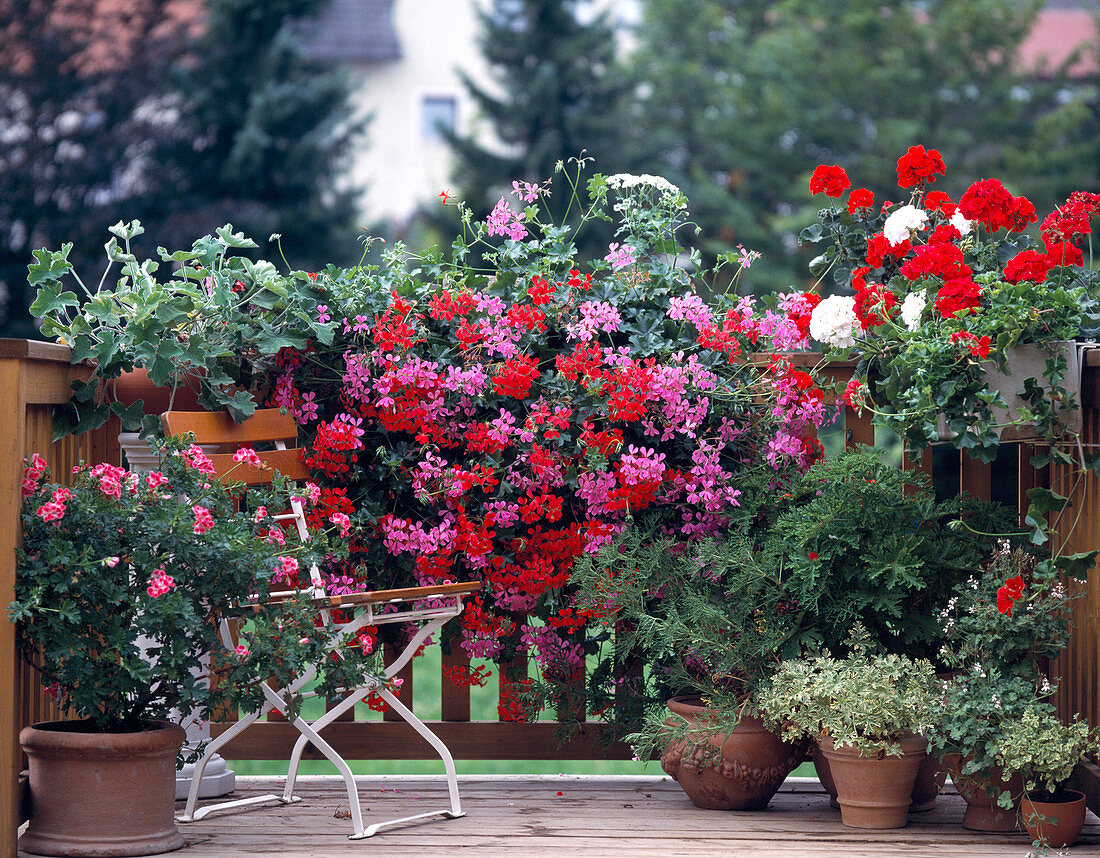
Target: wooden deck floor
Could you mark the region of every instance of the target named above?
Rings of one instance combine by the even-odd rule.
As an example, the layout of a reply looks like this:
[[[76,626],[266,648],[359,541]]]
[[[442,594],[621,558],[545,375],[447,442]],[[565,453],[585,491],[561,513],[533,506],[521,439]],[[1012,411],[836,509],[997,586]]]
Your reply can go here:
[[[964,830],[960,824],[964,807],[957,794],[942,794],[934,811],[913,816],[905,829],[876,832],[846,828],[815,780],[789,779],[765,812],[702,811],[692,806],[676,783],[665,777],[514,776],[466,776],[459,779],[463,805],[469,816],[455,820],[434,819],[386,830],[364,841],[348,841],[347,799],[339,779],[310,777],[300,781],[301,803],[293,806],[253,807],[227,811],[180,828],[187,841],[180,858],[265,855],[298,858],[363,855],[417,858],[461,854],[525,858],[530,855],[577,856],[793,856],[872,858],[883,856],[1026,856],[1031,846],[1025,834],[987,835]],[[446,806],[446,783],[440,776],[360,778],[360,793],[366,822],[397,817]],[[1100,855],[1100,821],[1090,813],[1083,836],[1071,856]],[[277,790],[276,778],[239,778],[236,797]]]

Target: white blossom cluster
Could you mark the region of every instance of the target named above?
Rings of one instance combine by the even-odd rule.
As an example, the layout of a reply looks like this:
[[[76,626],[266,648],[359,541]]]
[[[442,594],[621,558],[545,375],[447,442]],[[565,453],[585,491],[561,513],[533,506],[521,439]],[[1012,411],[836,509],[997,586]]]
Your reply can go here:
[[[912,205],[905,205],[891,213],[887,218],[883,226],[883,234],[892,245],[897,245],[910,238],[910,231],[927,228],[928,222],[928,217],[925,211]]]
[[[921,289],[910,293],[903,300],[900,311],[901,318],[910,332],[915,332],[919,330],[921,323],[921,319],[928,302],[926,290]]]
[[[639,186],[650,186],[669,196],[680,194],[680,189],[663,177],[649,174],[638,175],[623,173],[608,176],[606,182],[610,188],[627,189]]]
[[[820,342],[836,348],[849,348],[855,345],[854,334],[859,324],[854,308],[854,301],[853,297],[837,296],[830,296],[821,301],[812,311],[809,329],[811,337]]]

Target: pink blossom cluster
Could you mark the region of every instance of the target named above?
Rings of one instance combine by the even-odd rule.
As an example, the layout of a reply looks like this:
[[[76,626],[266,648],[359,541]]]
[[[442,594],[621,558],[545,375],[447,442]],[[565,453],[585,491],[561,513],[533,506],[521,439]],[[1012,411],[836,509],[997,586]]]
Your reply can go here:
[[[283,583],[289,586],[296,586],[298,578],[299,568],[299,562],[296,558],[289,556],[280,556],[278,559],[278,565],[273,575],[273,580],[278,583]]]
[[[580,319],[576,322],[566,326],[567,335],[570,340],[586,341],[597,335],[598,332],[612,333],[619,330],[621,325],[621,318],[616,308],[608,302],[597,301],[583,302],[579,307]]]
[[[506,236],[514,241],[521,241],[528,235],[527,230],[523,224],[523,216],[513,211],[509,206],[505,198],[501,197],[487,219],[488,233],[491,236],[499,235]]]
[[[181,452],[181,455],[187,465],[202,474],[210,476],[216,476],[216,469],[211,461],[203,450],[198,445],[192,444],[188,449]]]
[[[194,521],[193,532],[197,535],[201,535],[214,527],[214,521],[211,512],[206,508],[200,505],[195,505],[191,508],[194,516]]]
[[[154,570],[150,578],[147,590],[149,596],[156,598],[170,591],[175,585],[174,579],[166,573],[165,568],[162,566]]]
[[[254,448],[247,447],[240,447],[233,455],[234,462],[246,464],[257,469],[262,468],[262,462]]]
[[[521,645],[534,655],[536,663],[543,669],[571,670],[583,664],[583,646],[563,639],[554,628],[547,626],[535,626],[524,624],[521,628]]]
[[[713,316],[707,304],[696,293],[688,293],[678,297],[674,296],[669,299],[669,307],[666,313],[669,319],[686,321],[692,324],[700,331],[713,324]]]
[[[634,253],[634,248],[614,242],[609,244],[609,252],[604,258],[611,266],[613,270],[619,270],[633,264],[636,260]]]

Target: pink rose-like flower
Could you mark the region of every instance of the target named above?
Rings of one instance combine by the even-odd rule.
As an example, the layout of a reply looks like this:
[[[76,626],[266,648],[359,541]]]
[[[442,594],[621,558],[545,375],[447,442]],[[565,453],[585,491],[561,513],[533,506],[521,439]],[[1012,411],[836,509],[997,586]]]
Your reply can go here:
[[[112,556],[107,558],[106,558],[104,562],[107,567],[112,568],[116,567],[120,561],[120,557],[116,556]]]
[[[267,516],[268,512],[266,506],[260,505],[256,510],[254,517],[254,522],[258,522],[257,523]]]
[[[299,564],[297,559],[289,556],[279,556],[279,567],[273,576],[276,581],[285,583],[289,585],[296,581],[299,570]]]
[[[240,447],[233,456],[233,460],[238,463],[245,463],[251,467],[258,468],[262,468],[262,463],[257,453],[253,448],[245,447]]]
[[[347,514],[338,512],[332,514],[330,517],[330,521],[340,529],[341,536],[347,536],[351,525],[349,516]]]
[[[216,469],[203,450],[197,445],[192,444],[187,450],[182,451],[181,455],[184,459],[187,466],[199,471],[199,473],[211,476],[216,475]]]
[[[119,480],[110,475],[103,475],[100,479],[100,488],[104,495],[111,497],[117,500],[121,500],[121,484]]]
[[[158,471],[151,471],[146,476],[146,483],[150,489],[155,489],[168,483],[168,478]]]
[[[64,504],[53,501],[49,501],[42,505],[36,510],[36,514],[46,522],[61,520],[65,516],[66,508]]]
[[[175,585],[174,579],[166,573],[164,567],[158,567],[151,575],[147,591],[151,597],[156,598],[170,591]]]
[[[321,490],[319,486],[311,482],[307,482],[306,487],[310,503],[315,504],[320,500],[321,494]]]
[[[195,519],[193,531],[196,535],[200,535],[211,529],[214,525],[213,517],[208,509],[200,505],[196,505],[192,507]]]
[[[249,656],[249,649],[242,644],[238,644],[235,648],[235,653],[239,656],[243,658]]]

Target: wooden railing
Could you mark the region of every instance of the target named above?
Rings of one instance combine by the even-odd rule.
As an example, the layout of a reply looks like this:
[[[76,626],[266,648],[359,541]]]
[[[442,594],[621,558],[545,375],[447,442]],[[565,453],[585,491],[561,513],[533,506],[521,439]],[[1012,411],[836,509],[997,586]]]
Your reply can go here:
[[[115,425],[84,436],[52,442],[50,417],[53,405],[67,400],[70,382],[88,371],[68,364],[68,351],[58,345],[0,339],[0,609],[12,599],[19,528],[22,457],[37,451],[49,460],[56,478],[62,478],[76,460],[121,462]],[[429,723],[459,759],[573,759],[630,758],[630,748],[620,743],[606,744],[601,722],[584,720],[585,712],[572,712],[582,722],[567,741],[559,743],[559,724],[553,721],[525,722],[471,721],[470,691],[443,680],[440,704],[442,720]],[[1100,481],[1091,476],[1071,486],[1063,468],[1036,470],[1028,463],[1033,451],[1025,444],[1009,444],[993,465],[976,462],[945,446],[927,452],[918,466],[932,477],[941,497],[965,490],[979,497],[1026,506],[1026,489],[1036,485],[1050,485],[1071,496],[1081,516],[1072,537],[1074,551],[1100,548]],[[43,693],[34,673],[20,663],[15,649],[14,628],[4,615],[0,620],[0,851],[13,846],[19,817],[19,773],[23,764],[17,738],[23,725],[58,715],[51,699]],[[1080,711],[1094,724],[1100,724],[1100,572],[1094,569],[1076,611],[1076,630],[1071,645],[1051,669],[1061,680],[1056,703],[1063,715]],[[414,759],[432,756],[430,748],[402,721],[385,718],[379,721],[340,720],[326,728],[326,738],[344,756],[354,759]],[[298,734],[286,721],[271,719],[253,726],[223,749],[228,758],[257,759],[285,758]],[[1086,352],[1083,396],[1085,445],[1100,446],[1100,351]],[[843,429],[846,445],[875,444],[875,432],[868,415],[845,409]],[[502,677],[526,675],[526,661],[520,660],[497,671]],[[852,376],[852,365],[831,364],[826,373],[842,381]],[[406,667],[401,695],[407,705],[412,698],[412,670]],[[443,659],[444,669],[467,662],[457,651]],[[225,730],[230,720],[211,724],[214,736]],[[1100,799],[1100,777],[1096,778],[1094,794]],[[813,360],[812,356],[798,356],[799,364]]]
[[[64,482],[77,460],[122,462],[117,440],[118,427],[109,425],[80,437],[52,441],[52,413],[55,405],[69,401],[71,381],[89,376],[89,369],[70,366],[68,349],[54,344],[19,340],[0,340],[0,611],[4,612],[0,620],[0,855],[15,855],[16,829],[20,820],[23,787],[18,776],[25,766],[18,741],[19,732],[26,724],[62,717],[52,698],[43,691],[37,675],[20,661],[16,647],[14,626],[8,621],[6,608],[13,598],[16,566],[15,548],[20,544],[21,485],[24,457],[37,452],[49,462],[54,480]]]

